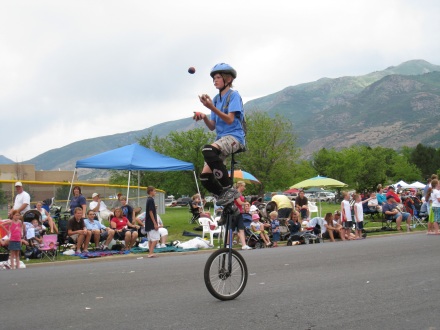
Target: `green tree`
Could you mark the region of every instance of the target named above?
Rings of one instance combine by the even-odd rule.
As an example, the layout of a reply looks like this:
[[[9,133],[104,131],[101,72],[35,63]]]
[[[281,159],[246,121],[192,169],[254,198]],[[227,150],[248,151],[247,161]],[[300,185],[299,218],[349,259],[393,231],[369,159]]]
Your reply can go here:
[[[238,155],[239,162],[238,167],[252,174],[259,179],[262,185],[256,185],[252,187],[248,185],[246,192],[262,194],[266,191],[273,191],[287,188],[295,183],[292,176],[292,170],[295,166],[299,156],[299,151],[296,145],[296,136],[292,133],[293,129],[291,121],[280,115],[276,115],[273,119],[267,113],[259,112],[254,112],[247,116],[247,121],[246,152]]]
[[[69,194],[70,188],[70,186],[68,185],[62,185],[56,189],[55,196],[55,200],[59,201],[60,200],[67,200]]]
[[[422,177],[426,179],[439,170],[440,166],[440,152],[433,147],[425,146],[419,143],[413,150],[410,156],[409,161],[420,169]]]

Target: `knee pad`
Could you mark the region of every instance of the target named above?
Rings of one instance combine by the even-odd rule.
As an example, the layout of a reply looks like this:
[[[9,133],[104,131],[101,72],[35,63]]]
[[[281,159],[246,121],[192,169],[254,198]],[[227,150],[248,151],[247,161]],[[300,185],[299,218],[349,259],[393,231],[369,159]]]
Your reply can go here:
[[[228,187],[232,185],[230,181],[227,169],[223,162],[219,156],[221,152],[219,149],[211,145],[205,145],[202,150],[202,153],[207,164],[209,166],[215,177],[220,183],[224,187]]]
[[[200,179],[203,187],[211,193],[216,195],[220,195],[223,190],[222,186],[215,177],[213,173],[201,173],[200,175]]]

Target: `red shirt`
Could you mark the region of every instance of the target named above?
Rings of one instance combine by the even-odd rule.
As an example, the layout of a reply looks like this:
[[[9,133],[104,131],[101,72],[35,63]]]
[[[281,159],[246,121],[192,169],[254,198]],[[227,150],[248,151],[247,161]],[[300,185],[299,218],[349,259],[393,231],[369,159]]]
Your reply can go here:
[[[396,193],[392,191],[388,191],[386,195],[387,196],[391,195],[392,196],[393,196],[396,202],[397,203],[401,203],[401,201],[399,197]]]
[[[128,222],[128,219],[125,217],[119,218],[113,217],[111,221],[112,222],[116,224],[116,230],[120,230],[126,227]]]
[[[243,213],[243,204],[240,205],[235,199],[234,203],[237,207],[239,209],[240,213]],[[245,199],[243,195],[242,195],[239,197],[240,201],[244,203],[245,201]]]

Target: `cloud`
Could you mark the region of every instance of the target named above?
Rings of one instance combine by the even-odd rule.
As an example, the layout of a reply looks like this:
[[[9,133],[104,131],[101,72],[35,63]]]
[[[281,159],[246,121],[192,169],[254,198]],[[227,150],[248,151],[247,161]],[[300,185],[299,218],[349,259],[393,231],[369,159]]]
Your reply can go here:
[[[440,44],[432,34],[440,28],[437,16],[440,6],[436,1],[337,1],[289,2],[278,0],[267,2],[224,1],[217,3],[198,0],[179,2],[168,0],[159,2],[98,0],[94,1],[19,1],[0,4],[0,86],[0,109],[3,116],[0,137],[4,142],[0,153],[14,160],[26,160],[44,152],[86,138],[142,129],[162,122],[191,116],[193,110],[203,110],[197,98],[200,93],[216,94],[209,76],[210,67],[219,62],[231,63],[239,74],[235,84],[245,100],[274,93],[288,86],[323,78],[365,74],[415,58],[421,58],[440,65]],[[189,66],[196,66],[197,74],[189,75],[186,71]]]

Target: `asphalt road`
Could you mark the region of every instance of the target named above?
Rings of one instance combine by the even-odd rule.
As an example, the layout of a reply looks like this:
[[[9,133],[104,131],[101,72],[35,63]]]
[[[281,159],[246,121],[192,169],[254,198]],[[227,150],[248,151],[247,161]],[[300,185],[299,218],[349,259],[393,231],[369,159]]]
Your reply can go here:
[[[247,286],[242,295],[233,301],[221,302],[212,297],[206,289],[203,279],[203,268],[209,253],[166,256],[150,260],[137,255],[116,259],[111,257],[70,263],[30,267],[25,270],[0,272],[1,294],[0,329],[277,329],[440,329],[439,300],[440,296],[439,267],[440,236],[429,236],[422,234],[404,234],[389,237],[371,238],[361,241],[333,243],[243,251],[250,274]]]

